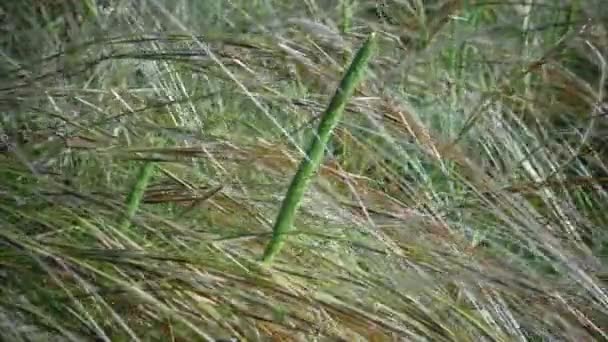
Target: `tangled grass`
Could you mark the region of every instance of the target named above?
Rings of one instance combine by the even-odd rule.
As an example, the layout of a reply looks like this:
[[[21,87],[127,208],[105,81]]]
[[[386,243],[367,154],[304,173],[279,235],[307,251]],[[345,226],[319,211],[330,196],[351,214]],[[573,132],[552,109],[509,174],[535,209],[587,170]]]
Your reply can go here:
[[[0,149],[0,338],[11,341],[83,341],[286,340],[583,341],[608,339],[607,227],[606,102],[607,14],[601,0],[528,1],[398,0],[285,1],[273,0],[81,1],[16,1],[0,7],[1,66],[0,99],[2,137]],[[327,146],[322,166],[307,190],[287,242],[269,270],[259,265],[286,190],[346,67],[370,31],[377,34],[379,49]]]

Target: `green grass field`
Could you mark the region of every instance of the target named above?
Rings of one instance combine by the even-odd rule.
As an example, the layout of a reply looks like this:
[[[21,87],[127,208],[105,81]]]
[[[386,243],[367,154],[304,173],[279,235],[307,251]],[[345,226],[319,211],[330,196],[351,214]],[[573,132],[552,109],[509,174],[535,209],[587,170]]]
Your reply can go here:
[[[106,0],[25,0],[0,3],[0,341],[383,341],[608,341],[608,99],[608,10],[602,0],[333,0]]]

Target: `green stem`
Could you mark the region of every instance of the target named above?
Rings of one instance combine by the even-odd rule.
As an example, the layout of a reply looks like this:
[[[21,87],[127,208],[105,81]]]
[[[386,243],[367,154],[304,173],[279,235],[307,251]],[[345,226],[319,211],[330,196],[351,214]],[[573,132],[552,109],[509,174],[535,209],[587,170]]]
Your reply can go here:
[[[273,259],[283,246],[286,233],[292,228],[296,213],[308,184],[310,180],[317,170],[323,157],[325,149],[333,130],[339,121],[346,105],[347,101],[352,95],[356,86],[364,76],[367,65],[373,54],[376,44],[376,33],[371,33],[367,40],[358,51],[322,117],[317,130],[317,134],[313,139],[307,151],[307,156],[302,160],[283,201],[273,229],[273,235],[264,252],[263,262],[267,267],[271,264]]]
[[[126,231],[130,226],[130,224],[135,214],[138,209],[150,179],[153,174],[154,168],[154,162],[147,162],[140,168],[139,174],[133,187],[127,198],[126,203],[127,207],[125,215],[122,222],[120,226],[122,231]]]
[[[352,25],[352,17],[353,13],[351,0],[342,0],[340,4],[342,17],[342,21],[340,27],[342,33],[345,34],[349,33]]]

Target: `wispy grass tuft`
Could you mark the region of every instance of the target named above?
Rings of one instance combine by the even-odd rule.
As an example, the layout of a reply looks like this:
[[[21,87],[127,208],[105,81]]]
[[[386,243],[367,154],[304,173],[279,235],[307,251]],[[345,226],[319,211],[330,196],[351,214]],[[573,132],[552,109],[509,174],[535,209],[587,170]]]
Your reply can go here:
[[[21,1],[0,3],[0,341],[183,341],[202,340],[477,341],[607,341],[608,311],[608,202],[605,103],[608,41],[607,14],[602,1],[369,1],[195,0],[111,1]],[[259,266],[260,255],[269,250],[269,235],[295,168],[302,167],[303,147],[316,142],[322,161],[317,167],[308,156],[311,178],[291,219],[288,244],[272,262],[272,273]],[[377,54],[368,63],[365,79],[351,96],[344,96],[344,114],[323,145],[317,127],[344,72],[343,65],[372,32],[376,33]]]

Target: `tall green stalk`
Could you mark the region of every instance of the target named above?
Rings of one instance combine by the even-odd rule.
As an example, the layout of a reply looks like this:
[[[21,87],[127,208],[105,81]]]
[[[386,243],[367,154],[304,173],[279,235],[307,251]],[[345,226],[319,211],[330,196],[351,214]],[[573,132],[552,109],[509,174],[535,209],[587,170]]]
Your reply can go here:
[[[283,201],[273,229],[273,235],[264,252],[263,261],[264,265],[269,266],[284,244],[286,233],[292,228],[296,213],[308,184],[311,178],[316,172],[324,155],[325,148],[335,127],[340,120],[348,99],[352,96],[355,88],[363,77],[368,63],[372,56],[376,45],[376,34],[372,32],[361,48],[359,49],[328,106],[321,118],[316,135],[313,139],[307,151],[307,156],[302,160]]]
[[[130,224],[135,214],[138,209],[146,189],[151,178],[155,167],[154,162],[146,162],[141,168],[135,183],[132,189],[127,198],[126,203],[126,212],[120,225],[121,231],[126,231],[130,226]]]
[[[342,19],[340,25],[340,29],[343,34],[346,34],[350,32],[352,25],[353,7],[354,5],[352,0],[342,0],[340,3],[340,8]]]

